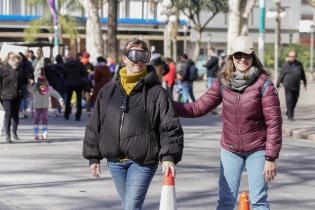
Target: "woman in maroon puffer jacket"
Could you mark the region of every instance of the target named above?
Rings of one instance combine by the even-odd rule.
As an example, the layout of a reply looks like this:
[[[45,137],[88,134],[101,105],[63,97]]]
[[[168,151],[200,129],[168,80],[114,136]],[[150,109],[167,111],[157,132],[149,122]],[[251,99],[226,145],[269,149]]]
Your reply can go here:
[[[278,158],[282,143],[282,121],[279,98],[276,90],[269,76],[269,74],[264,68],[255,53],[252,39],[247,36],[239,36],[231,43],[231,54],[228,59],[226,69],[220,73],[215,83],[195,103],[183,103],[174,102],[174,106],[176,111],[179,116],[192,118],[202,116],[208,113],[223,102],[222,111],[223,131],[221,141],[219,192],[219,197],[217,210],[233,210],[237,198],[242,171],[247,168],[250,197],[253,209],[270,209],[267,199],[267,183],[275,178],[276,174],[276,164],[275,160]]]

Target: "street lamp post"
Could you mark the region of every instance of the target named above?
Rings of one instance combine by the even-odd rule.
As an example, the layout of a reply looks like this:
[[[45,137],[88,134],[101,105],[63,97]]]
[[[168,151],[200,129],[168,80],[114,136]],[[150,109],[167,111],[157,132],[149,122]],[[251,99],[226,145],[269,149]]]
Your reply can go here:
[[[207,36],[207,49],[210,49],[211,47],[212,35],[209,33]]]
[[[53,25],[54,31],[54,50],[56,53],[57,55],[59,52],[59,30],[58,26],[59,22],[58,13],[59,9],[58,0],[48,0],[49,8],[50,6],[51,13],[53,17],[54,27]]]
[[[313,72],[313,65],[314,49],[314,25],[312,25],[310,31],[310,72]]]
[[[314,29],[315,25],[314,24],[314,20],[301,20],[299,24],[299,32],[302,33],[310,33],[310,64],[309,69],[310,67],[310,72],[313,72],[313,66],[314,48]]]
[[[274,57],[275,61],[274,62],[274,81],[276,82],[278,77],[279,67],[279,57],[278,52],[279,54],[279,50],[280,34],[280,23],[281,25],[280,18],[280,12],[281,8],[280,4],[280,0],[275,0],[277,13],[276,18],[275,38]]]
[[[265,34],[265,0],[259,0],[259,11],[260,15],[259,28],[259,34],[258,47],[258,51],[259,57],[262,63],[264,64],[264,52]]]
[[[183,26],[184,38],[184,53],[187,53],[187,38],[188,26],[186,25]]]
[[[271,18],[275,18],[276,23],[275,32],[274,52],[274,82],[276,82],[278,77],[279,67],[279,53],[280,37],[280,33],[281,21],[280,23],[281,18],[285,16],[284,8],[282,8],[280,2],[282,0],[273,0],[276,5],[276,9],[272,9],[267,12],[267,17]]]

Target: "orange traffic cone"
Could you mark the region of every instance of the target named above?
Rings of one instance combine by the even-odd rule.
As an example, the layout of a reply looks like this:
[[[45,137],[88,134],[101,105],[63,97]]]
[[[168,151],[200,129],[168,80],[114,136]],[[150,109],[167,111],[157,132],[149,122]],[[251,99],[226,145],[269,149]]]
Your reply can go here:
[[[170,172],[167,176],[164,176],[164,181],[163,179],[161,194],[160,205],[159,210],[177,210],[176,198],[175,185],[174,178]]]
[[[239,203],[239,207],[238,210],[250,210],[249,199],[249,197],[248,192],[241,192],[240,195]]]

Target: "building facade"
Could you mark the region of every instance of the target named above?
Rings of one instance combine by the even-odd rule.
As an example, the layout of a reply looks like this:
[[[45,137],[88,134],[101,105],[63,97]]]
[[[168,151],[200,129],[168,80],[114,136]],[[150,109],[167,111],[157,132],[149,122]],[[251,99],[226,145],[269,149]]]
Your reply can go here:
[[[118,38],[122,46],[127,39],[137,36],[148,41],[150,45],[154,45],[158,52],[163,53],[163,34],[165,25],[161,20],[162,0],[149,1],[147,0],[119,0]],[[24,40],[24,35],[23,30],[27,27],[29,22],[45,15],[49,15],[49,9],[47,3],[32,5],[28,4],[28,0],[0,0],[0,42],[15,42]],[[308,7],[303,0],[281,0],[281,4],[286,14],[281,20],[281,44],[298,43],[300,40],[300,35],[298,29],[299,20],[311,15]],[[221,52],[226,50],[228,22],[228,14],[220,13],[208,24],[205,31],[202,35],[202,49],[201,54],[205,54],[205,50],[210,44]],[[189,24],[183,15],[180,16],[181,23],[178,29],[177,44],[178,45],[177,52],[184,52],[183,46],[187,44],[188,54],[192,54],[196,33],[188,27],[184,27],[185,24]],[[255,38],[258,42],[259,13],[258,0],[249,18],[249,34]],[[273,43],[275,38],[274,30],[275,28],[275,19],[266,17],[266,30],[265,37],[266,43]],[[106,38],[107,24],[107,3],[100,8],[99,13],[101,20],[101,26]],[[79,27],[79,33],[76,46],[78,51],[85,51],[84,42],[85,38],[84,29],[84,24]],[[37,39],[48,41],[54,35],[49,31],[47,26],[43,26]],[[61,13],[71,15],[77,17],[84,17],[84,12],[79,9],[70,11],[65,7],[61,7]],[[275,6],[273,1],[266,0],[266,12]],[[208,15],[209,17],[209,12],[203,12],[201,18],[205,20]],[[185,39],[188,42],[184,44]],[[66,40],[69,38],[65,35]]]

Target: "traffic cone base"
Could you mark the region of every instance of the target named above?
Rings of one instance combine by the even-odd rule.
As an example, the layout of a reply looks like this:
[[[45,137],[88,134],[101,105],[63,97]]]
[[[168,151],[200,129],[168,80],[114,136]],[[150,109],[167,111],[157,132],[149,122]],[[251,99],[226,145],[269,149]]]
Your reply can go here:
[[[249,197],[248,192],[241,192],[240,195],[239,202],[239,206],[238,210],[250,210],[249,199]]]
[[[177,210],[176,195],[174,178],[170,172],[168,175],[169,176],[164,176],[164,181],[163,179],[161,194],[160,205],[159,210]]]

